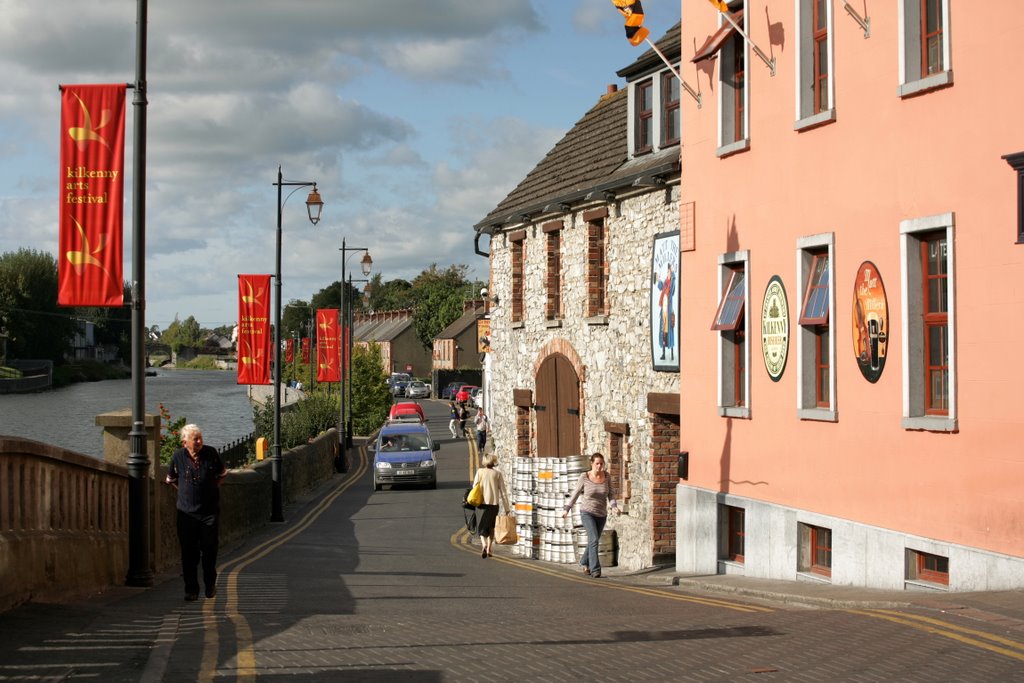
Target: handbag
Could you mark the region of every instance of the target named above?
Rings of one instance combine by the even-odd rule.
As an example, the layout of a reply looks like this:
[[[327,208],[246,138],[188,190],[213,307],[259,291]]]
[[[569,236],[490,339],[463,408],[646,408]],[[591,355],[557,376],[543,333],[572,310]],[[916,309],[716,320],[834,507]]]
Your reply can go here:
[[[507,545],[512,545],[518,542],[518,537],[516,529],[516,521],[514,515],[508,514],[498,516],[495,526],[495,540],[498,544]]]
[[[476,507],[483,504],[484,500],[481,486],[477,482],[469,491],[466,496],[466,502],[470,505]]]

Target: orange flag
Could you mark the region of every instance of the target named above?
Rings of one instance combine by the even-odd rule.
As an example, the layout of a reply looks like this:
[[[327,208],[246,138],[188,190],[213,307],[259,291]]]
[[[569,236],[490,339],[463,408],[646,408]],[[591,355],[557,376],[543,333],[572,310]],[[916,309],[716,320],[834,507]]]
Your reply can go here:
[[[612,0],[612,3],[625,18],[625,29],[626,37],[633,46],[637,46],[649,36],[649,30],[642,26],[644,19],[644,14],[640,0]]]
[[[238,276],[239,288],[238,312],[239,324],[237,346],[237,384],[270,384],[271,353],[272,345],[270,337],[270,275],[240,275]]]
[[[318,309],[316,313],[317,325],[317,380],[321,382],[340,382],[340,361],[339,342],[338,309]]]
[[[109,85],[61,85],[59,242],[58,269],[58,306],[123,306],[122,272],[125,97],[126,87],[124,83]]]
[[[728,6],[728,2],[724,0],[708,0],[712,5],[722,13],[727,13],[730,11]]]

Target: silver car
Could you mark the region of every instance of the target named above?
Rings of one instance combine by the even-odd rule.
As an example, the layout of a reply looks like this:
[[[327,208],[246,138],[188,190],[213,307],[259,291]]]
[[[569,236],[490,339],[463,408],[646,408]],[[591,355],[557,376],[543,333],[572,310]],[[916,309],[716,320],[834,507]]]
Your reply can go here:
[[[406,398],[429,398],[431,395],[431,387],[423,382],[415,380],[406,385],[405,394]]]

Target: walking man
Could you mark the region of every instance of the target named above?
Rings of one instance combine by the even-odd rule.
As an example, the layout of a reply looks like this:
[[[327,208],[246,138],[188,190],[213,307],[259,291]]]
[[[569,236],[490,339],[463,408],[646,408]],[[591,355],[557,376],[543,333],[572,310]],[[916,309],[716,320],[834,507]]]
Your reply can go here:
[[[476,436],[478,452],[483,453],[486,445],[487,433],[489,429],[489,421],[482,407],[480,407],[474,419],[474,423],[476,430]]]
[[[453,439],[457,439],[458,435],[456,431],[459,419],[459,411],[455,401],[450,401],[449,407],[450,413],[449,430]]]
[[[173,453],[165,482],[177,489],[177,531],[181,552],[181,562],[185,588],[185,600],[190,602],[198,599],[199,590],[198,567],[201,561],[206,598],[216,597],[216,567],[218,544],[219,486],[228,473],[216,449],[204,445],[201,429],[196,424],[188,424],[181,429],[182,447]]]

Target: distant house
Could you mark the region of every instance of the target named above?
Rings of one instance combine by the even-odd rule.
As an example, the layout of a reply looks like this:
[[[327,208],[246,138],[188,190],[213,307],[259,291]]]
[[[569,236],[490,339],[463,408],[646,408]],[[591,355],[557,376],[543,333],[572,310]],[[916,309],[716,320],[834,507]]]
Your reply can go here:
[[[430,352],[424,347],[416,335],[412,309],[377,312],[365,314],[355,314],[353,318],[353,345],[366,347],[371,343],[377,343],[381,350],[383,366],[386,373],[397,372],[407,372],[420,378],[429,375],[431,368]]]
[[[72,340],[70,356],[72,360],[79,361],[86,360],[104,363],[110,363],[120,360],[120,353],[117,344],[97,344],[95,338],[95,324],[91,322],[83,322],[80,328],[76,331]]]
[[[479,370],[482,366],[481,359],[481,352],[478,346],[478,321],[484,317],[485,307],[483,300],[466,300],[463,314],[444,329],[433,339],[433,370],[453,370],[459,368]]]

